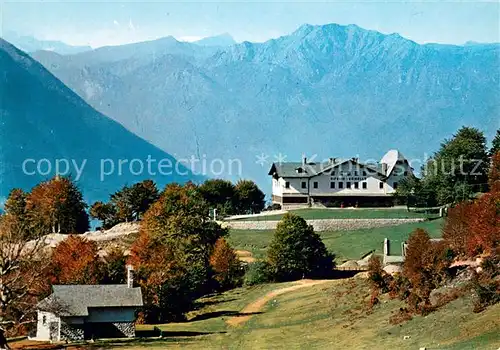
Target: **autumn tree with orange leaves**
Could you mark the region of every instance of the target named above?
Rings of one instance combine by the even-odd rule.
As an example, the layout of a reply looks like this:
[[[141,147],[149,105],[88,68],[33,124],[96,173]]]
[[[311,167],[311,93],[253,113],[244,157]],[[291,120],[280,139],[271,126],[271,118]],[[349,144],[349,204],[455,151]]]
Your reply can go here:
[[[242,266],[235,252],[225,239],[221,237],[217,241],[210,259],[210,265],[214,273],[214,279],[217,281],[219,290],[226,290],[235,287],[241,283],[242,271]]]
[[[98,247],[96,242],[88,240],[78,235],[70,235],[68,238],[58,244],[54,250],[52,255],[51,266],[52,271],[50,276],[52,284],[100,284],[102,264],[98,255]]]
[[[82,194],[70,178],[57,176],[52,179],[41,183],[33,188],[26,198],[26,211],[30,222],[43,228],[46,233],[83,233],[89,229],[89,223],[88,216],[85,210],[87,204],[83,201]]]
[[[227,234],[227,231],[208,218],[208,207],[201,194],[197,185],[190,183],[183,185],[171,184],[166,187],[160,198],[146,213],[141,224],[141,234],[131,248],[130,262],[134,266],[137,272],[138,281],[142,288],[145,296],[144,318],[148,321],[160,322],[183,319],[185,312],[191,309],[195,299],[210,291],[210,267],[209,260],[214,248],[215,242],[221,237]]]
[[[490,192],[500,192],[500,151],[499,151],[492,155],[491,162],[491,164],[488,176],[488,181],[490,189]]]

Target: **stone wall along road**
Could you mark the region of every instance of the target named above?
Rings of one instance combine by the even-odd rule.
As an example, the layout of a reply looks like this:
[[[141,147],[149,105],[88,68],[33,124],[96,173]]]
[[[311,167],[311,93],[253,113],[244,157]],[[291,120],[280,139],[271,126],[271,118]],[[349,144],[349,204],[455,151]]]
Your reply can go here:
[[[421,222],[427,220],[424,218],[411,218],[409,219],[319,219],[307,220],[308,224],[312,225],[315,231],[344,231],[382,227],[396,226],[403,224]],[[233,229],[244,230],[273,230],[276,228],[278,221],[231,221],[227,222],[223,222],[223,226]]]

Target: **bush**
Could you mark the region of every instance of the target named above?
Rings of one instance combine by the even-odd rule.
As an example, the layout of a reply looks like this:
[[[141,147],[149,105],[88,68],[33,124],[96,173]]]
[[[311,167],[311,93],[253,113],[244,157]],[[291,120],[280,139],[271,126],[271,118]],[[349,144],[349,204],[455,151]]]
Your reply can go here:
[[[390,276],[383,270],[382,263],[379,257],[373,255],[370,259],[368,265],[368,275],[372,286],[372,290],[376,290],[381,293],[385,293],[389,291]]]
[[[268,211],[272,211],[281,210],[282,208],[282,206],[281,205],[277,203],[274,203],[272,204],[268,206],[267,206],[265,210]]]
[[[246,272],[244,278],[244,284],[248,286],[256,285],[266,283],[272,282],[273,280],[272,275],[270,271],[270,267],[268,263],[264,261],[256,261],[258,262],[250,263],[247,267]]]

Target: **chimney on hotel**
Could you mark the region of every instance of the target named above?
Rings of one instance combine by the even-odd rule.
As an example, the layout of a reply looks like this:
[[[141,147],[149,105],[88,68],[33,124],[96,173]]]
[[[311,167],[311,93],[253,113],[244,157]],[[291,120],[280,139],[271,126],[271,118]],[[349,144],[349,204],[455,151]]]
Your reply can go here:
[[[307,163],[307,159],[305,154],[302,154],[302,165],[306,165]]]

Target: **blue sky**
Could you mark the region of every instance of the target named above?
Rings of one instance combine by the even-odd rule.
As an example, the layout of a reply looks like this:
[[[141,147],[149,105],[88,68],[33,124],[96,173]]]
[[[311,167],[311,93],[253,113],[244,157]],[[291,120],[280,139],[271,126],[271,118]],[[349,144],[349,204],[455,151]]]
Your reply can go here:
[[[28,2],[18,1],[1,1],[0,29],[4,31],[14,31],[20,34],[31,35],[41,39],[60,40],[69,44],[98,46],[122,44],[146,40],[172,35],[178,39],[190,41],[200,38],[228,32],[238,41],[263,41],[290,33],[304,23],[315,24],[337,23],[342,24],[356,24],[362,27],[388,33],[396,32],[419,43],[436,42],[441,43],[462,44],[467,41],[490,42],[500,42],[500,2],[473,1],[463,2],[398,2],[364,1],[360,2],[334,1],[315,2],[309,1],[240,2],[236,1],[217,2],[197,1],[172,2],[160,1],[138,2],[108,1],[67,1],[52,2],[33,0]]]

